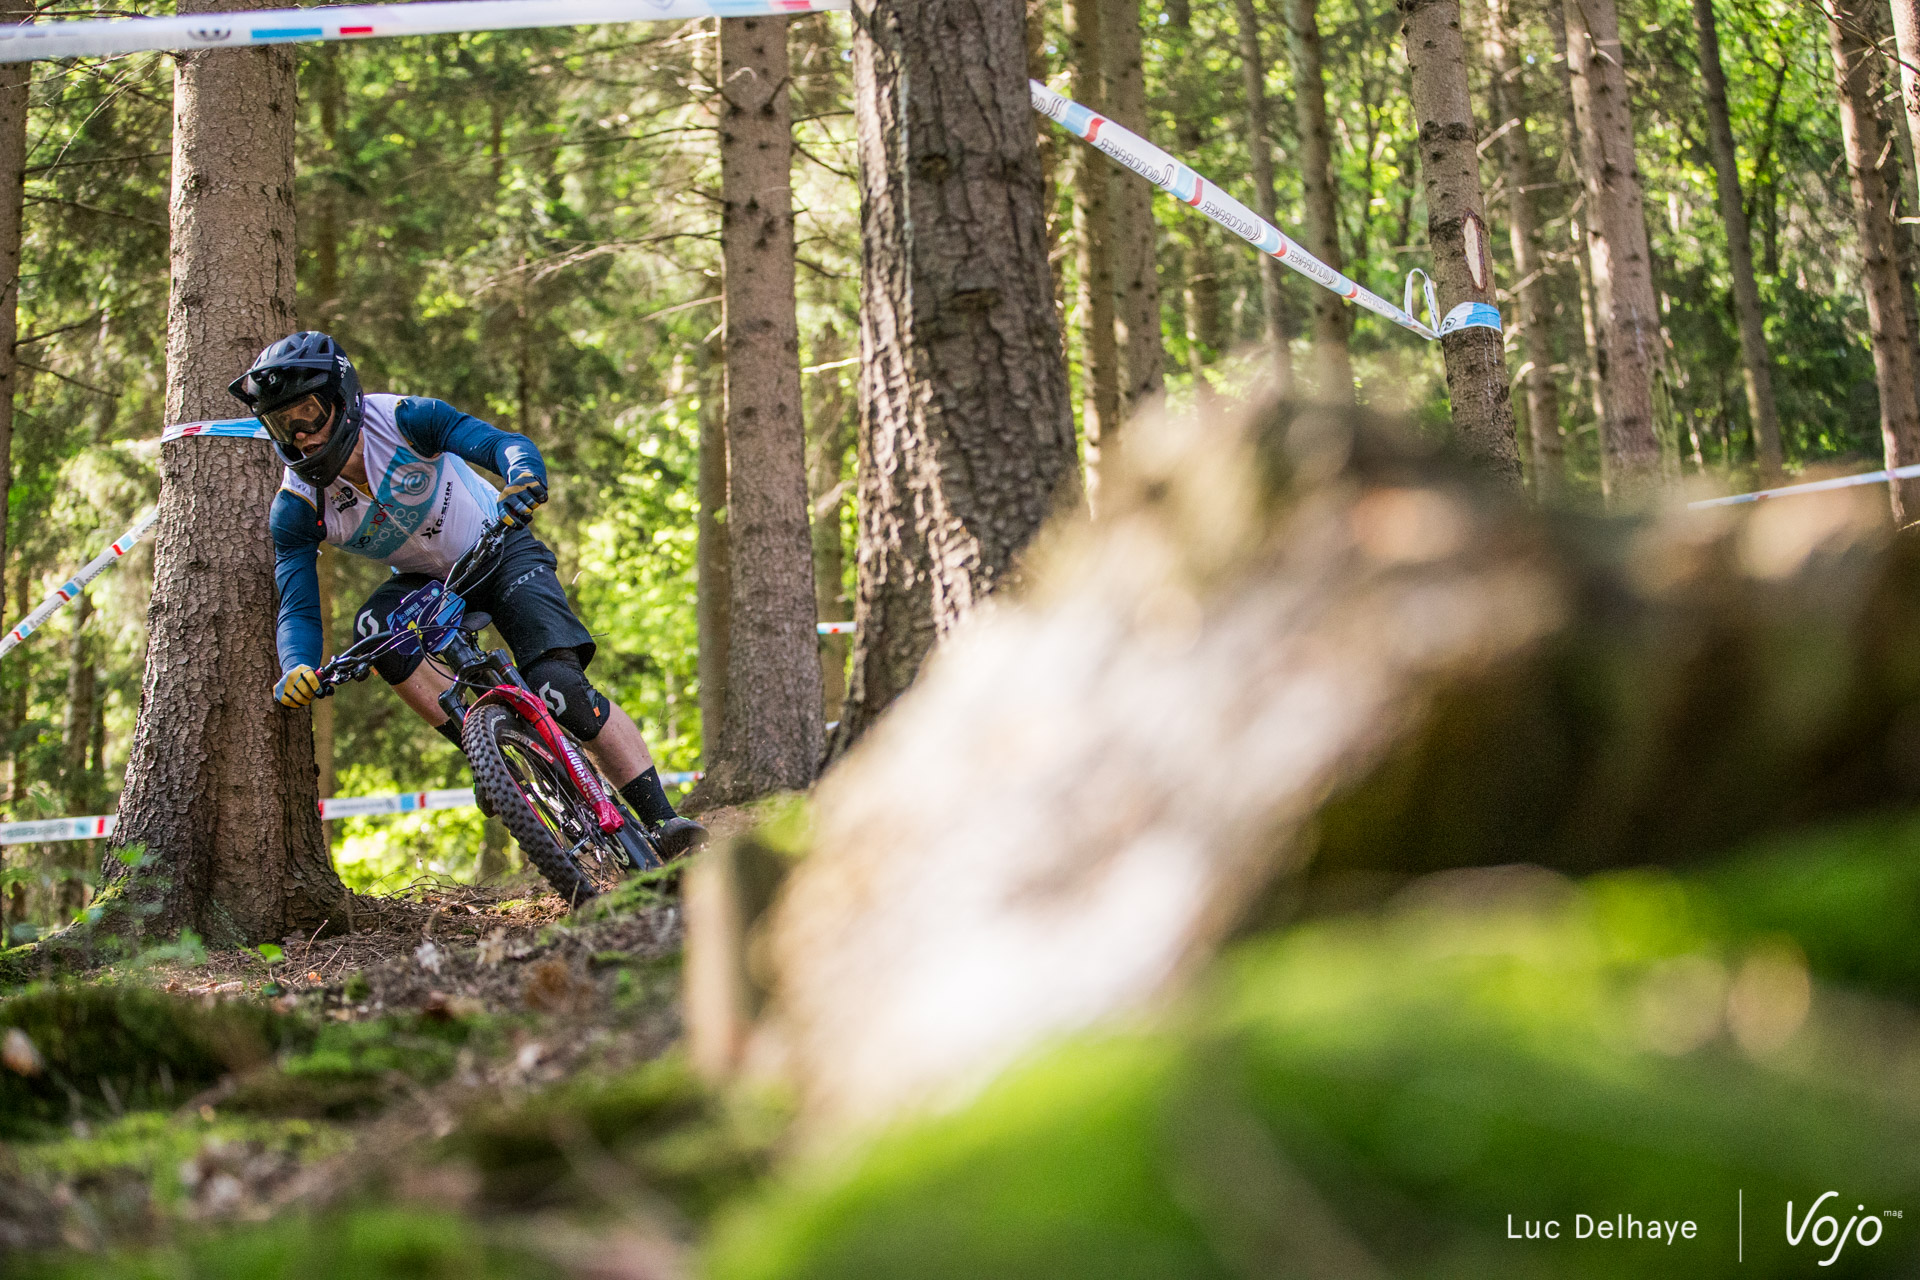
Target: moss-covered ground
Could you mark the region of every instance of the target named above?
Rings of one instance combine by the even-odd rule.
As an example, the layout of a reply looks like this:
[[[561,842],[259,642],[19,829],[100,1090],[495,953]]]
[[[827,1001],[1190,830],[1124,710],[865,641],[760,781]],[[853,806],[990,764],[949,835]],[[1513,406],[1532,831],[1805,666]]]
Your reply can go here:
[[[956,1111],[905,1123],[852,1152],[783,1159],[779,1108],[703,1089],[677,1055],[677,917],[658,887],[642,886],[589,917],[446,946],[434,971],[414,956],[358,970],[301,999],[157,995],[132,971],[15,993],[0,1004],[0,1022],[33,1036],[43,1071],[2,1085],[24,1100],[0,1162],[0,1241],[13,1234],[12,1273],[49,1277],[710,1276],[717,1280],[1310,1276],[1399,1277],[1914,1276],[1920,1267],[1920,894],[1920,817],[1896,814],[1776,839],[1701,869],[1615,872],[1578,882],[1528,868],[1453,873],[1413,884],[1385,906],[1278,926],[1238,941],[1179,1002],[1148,1021],[1047,1046]],[[1785,1241],[1774,1209],[1837,1189],[1880,1227],[1874,1243],[1833,1251]],[[1579,1217],[1639,1224],[1628,1240],[1575,1237]],[[1651,1222],[1694,1227],[1669,1244],[1645,1238]],[[1527,1223],[1561,1222],[1560,1240],[1525,1239]]]

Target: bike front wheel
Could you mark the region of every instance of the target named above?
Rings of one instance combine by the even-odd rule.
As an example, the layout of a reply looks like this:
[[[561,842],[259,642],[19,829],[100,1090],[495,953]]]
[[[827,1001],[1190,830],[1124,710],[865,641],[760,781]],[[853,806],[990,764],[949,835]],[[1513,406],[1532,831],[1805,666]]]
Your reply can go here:
[[[488,704],[472,709],[465,718],[461,741],[473,773],[476,789],[550,885],[573,907],[618,886],[629,864],[619,835],[600,832],[591,803],[579,792],[563,761],[556,758],[533,728],[507,706]]]

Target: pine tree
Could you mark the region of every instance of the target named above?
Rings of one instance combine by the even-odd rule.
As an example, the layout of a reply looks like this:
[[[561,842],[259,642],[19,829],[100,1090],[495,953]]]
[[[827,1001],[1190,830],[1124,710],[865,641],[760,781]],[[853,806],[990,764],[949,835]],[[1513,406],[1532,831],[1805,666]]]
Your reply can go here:
[[[785,16],[720,19],[722,238],[725,272],[727,499],[730,568],[727,693],[721,728],[699,793],[706,803],[737,803],[776,791],[804,788],[816,775],[823,742],[822,700],[817,652],[795,294],[795,254],[791,180],[792,134]]]
[[[1565,489],[1565,462],[1558,389],[1553,360],[1551,277],[1544,267],[1538,242],[1538,217],[1534,200],[1534,171],[1520,64],[1514,58],[1515,33],[1505,0],[1488,0],[1487,50],[1493,127],[1499,135],[1509,215],[1509,237],[1513,261],[1515,308],[1512,327],[1518,328],[1526,360],[1521,374],[1526,394],[1529,450],[1529,477],[1535,498],[1545,503],[1558,500]]]
[[[1070,400],[1048,265],[1041,173],[1031,116],[1023,4],[1018,0],[860,0],[855,9],[854,69],[862,186],[862,336],[857,635],[848,703],[836,745],[852,741],[907,687],[934,641],[1017,570],[1017,558],[1049,515],[1080,496]]]
[[[318,816],[310,716],[277,706],[270,694],[279,672],[274,641],[273,551],[266,533],[267,511],[283,471],[270,447],[255,440],[188,437],[162,446],[161,498],[142,703],[112,848],[143,853],[136,869],[110,854],[105,869],[127,897],[152,909],[123,916],[129,927],[165,933],[188,926],[218,945],[281,939],[288,931],[344,925],[344,890],[328,859]],[[293,54],[283,48],[189,52],[177,58],[166,413],[169,423],[232,417],[235,405],[225,388],[259,350],[294,327]],[[220,0],[198,0],[199,11],[216,9]]]
[[[1894,200],[1889,181],[1891,166],[1883,166],[1886,150],[1877,109],[1879,94],[1875,40],[1877,26],[1872,5],[1860,0],[1840,0],[1828,24],[1843,136],[1862,262],[1862,274],[1879,397],[1885,464],[1889,468],[1920,462],[1920,401],[1916,397],[1914,336],[1907,319],[1908,291],[1901,278],[1895,239]],[[1903,525],[1920,515],[1920,480],[1889,485],[1893,519]]]
[[[1740,337],[1745,391],[1763,482],[1776,482],[1781,474],[1782,456],[1779,424],[1772,386],[1772,360],[1764,330],[1762,307],[1754,270],[1750,231],[1741,187],[1712,0],[1693,0],[1693,18],[1698,42],[1710,148],[1716,173],[1718,201],[1728,243],[1728,257],[1736,321]]]
[[[1458,0],[1400,0],[1419,144],[1420,170],[1426,200],[1433,279],[1443,315],[1464,304],[1493,305],[1495,292]],[[1489,472],[1518,486],[1521,478],[1501,332],[1481,326],[1459,328],[1441,338],[1455,436],[1468,454]]]
[[[1660,452],[1653,419],[1653,373],[1655,354],[1661,347],[1660,319],[1652,279],[1641,178],[1634,147],[1634,134],[1615,0],[1565,0],[1563,8],[1569,73],[1587,203],[1584,219],[1594,288],[1599,361],[1605,412],[1602,433],[1604,482],[1611,496],[1630,495],[1644,491],[1656,479]]]

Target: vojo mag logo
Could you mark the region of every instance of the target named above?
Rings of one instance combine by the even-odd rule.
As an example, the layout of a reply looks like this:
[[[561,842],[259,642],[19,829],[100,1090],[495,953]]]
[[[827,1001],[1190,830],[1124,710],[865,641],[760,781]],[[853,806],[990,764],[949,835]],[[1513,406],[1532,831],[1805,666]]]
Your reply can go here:
[[[1839,1215],[1845,1212],[1844,1202],[1829,1205],[1829,1201],[1838,1201],[1839,1192],[1831,1189],[1820,1196],[1796,1218],[1795,1203],[1789,1200],[1786,1207],[1786,1236],[1789,1247],[1813,1246],[1817,1250],[1832,1250],[1818,1265],[1825,1267],[1833,1265],[1850,1242],[1868,1248],[1878,1243],[1883,1236],[1885,1219],[1900,1219],[1903,1215],[1903,1210],[1881,1210],[1869,1214],[1864,1204],[1856,1204],[1845,1226],[1841,1225]]]

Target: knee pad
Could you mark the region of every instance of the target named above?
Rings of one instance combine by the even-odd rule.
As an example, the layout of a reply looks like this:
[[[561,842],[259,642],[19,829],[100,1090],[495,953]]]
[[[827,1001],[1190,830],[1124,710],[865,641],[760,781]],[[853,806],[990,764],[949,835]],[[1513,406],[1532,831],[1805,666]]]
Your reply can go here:
[[[523,669],[523,675],[528,685],[544,700],[558,722],[583,743],[592,741],[604,727],[612,706],[592,685],[585,675],[577,653],[571,649],[558,649],[547,652]]]

